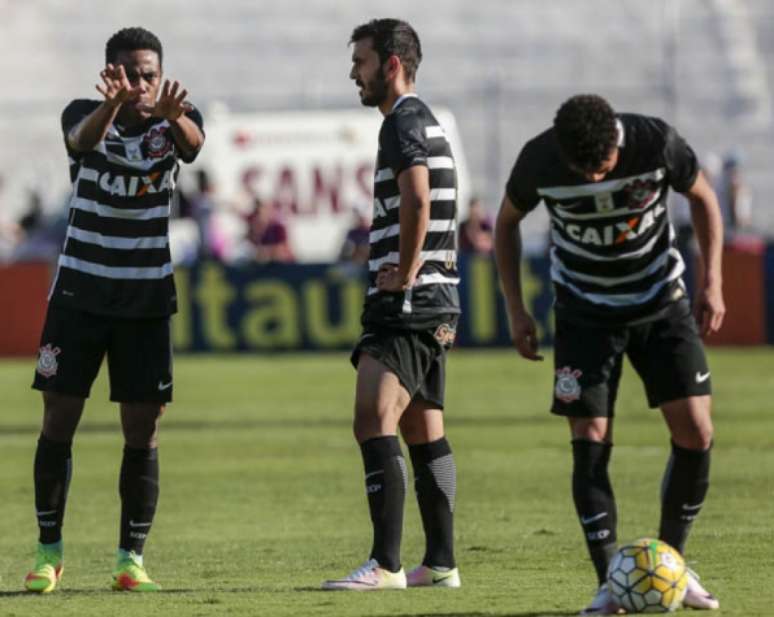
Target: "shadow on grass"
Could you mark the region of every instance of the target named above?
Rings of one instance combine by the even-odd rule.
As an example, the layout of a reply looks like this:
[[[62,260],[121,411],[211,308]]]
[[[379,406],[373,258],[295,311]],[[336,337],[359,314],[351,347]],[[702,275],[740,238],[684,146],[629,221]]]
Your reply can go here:
[[[130,596],[140,595],[139,593],[125,592],[119,592],[108,588],[106,589],[59,589],[51,593],[41,594],[22,590],[14,591],[0,591],[0,598],[23,597],[36,598],[41,597],[52,598],[57,597],[80,596],[96,596],[105,594],[109,594],[118,597],[123,595]],[[201,593],[201,590],[185,589],[163,589],[155,594],[160,595]],[[244,590],[232,590],[235,591],[246,591]]]
[[[432,612],[402,613],[398,614],[392,613],[382,616],[385,617],[567,617],[578,614],[577,611],[534,611],[512,612],[487,612],[473,611],[471,612]],[[349,595],[345,592],[340,592],[325,590],[319,587],[294,587],[293,592],[315,592],[333,597],[341,597]],[[373,617],[381,617],[378,614]]]
[[[421,613],[414,613],[392,614],[384,617],[566,617],[572,615],[578,615],[577,611],[563,611],[551,612],[529,611],[521,612],[473,612],[429,613],[425,612]]]
[[[162,429],[165,433],[177,431],[220,431],[276,428],[280,429],[305,428],[341,428],[350,430],[352,419],[348,416],[333,418],[264,418],[216,421],[200,420],[183,420],[177,419],[162,423]],[[546,417],[540,416],[520,417],[514,414],[498,416],[479,416],[467,418],[449,418],[446,423],[450,426],[474,426],[478,427],[493,426],[499,427],[540,424],[544,423]],[[41,431],[39,423],[0,426],[0,436],[37,435]],[[117,422],[107,422],[85,423],[78,428],[79,434],[88,433],[118,433],[121,425]]]

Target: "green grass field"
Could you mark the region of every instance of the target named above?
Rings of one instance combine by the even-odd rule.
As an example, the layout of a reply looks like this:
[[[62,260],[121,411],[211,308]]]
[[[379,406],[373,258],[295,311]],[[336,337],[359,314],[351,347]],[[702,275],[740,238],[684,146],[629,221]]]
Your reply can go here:
[[[359,453],[350,431],[354,375],[345,355],[207,356],[177,358],[174,404],[168,408],[161,430],[162,493],[155,525],[145,551],[149,573],[166,587],[154,597],[109,592],[110,576],[118,534],[118,470],[122,446],[116,407],[108,402],[104,373],[95,386],[74,448],[74,472],[65,527],[66,567],[61,590],[37,598],[20,593],[22,579],[32,562],[36,538],[31,467],[41,414],[39,394],[29,389],[34,361],[1,361],[0,470],[0,614],[7,616],[140,614],[144,616],[225,615],[527,616],[575,614],[590,598],[595,584],[569,493],[570,453],[566,423],[547,412],[552,380],[551,363],[529,364],[510,352],[455,352],[449,359],[447,427],[458,465],[457,553],[464,585],[460,590],[423,589],[375,594],[325,593],[317,590],[323,578],[343,574],[363,562],[370,546],[370,530]],[[708,587],[720,597],[723,615],[773,615],[772,575],[774,539],[774,416],[771,412],[773,349],[711,351],[715,397],[716,441],[709,498],[688,545],[688,556]],[[659,509],[658,488],[668,453],[668,436],[658,413],[646,409],[642,388],[627,366],[619,402],[612,476],[619,503],[620,539],[655,534]],[[423,544],[417,507],[409,492],[402,559],[408,567],[420,559]]]

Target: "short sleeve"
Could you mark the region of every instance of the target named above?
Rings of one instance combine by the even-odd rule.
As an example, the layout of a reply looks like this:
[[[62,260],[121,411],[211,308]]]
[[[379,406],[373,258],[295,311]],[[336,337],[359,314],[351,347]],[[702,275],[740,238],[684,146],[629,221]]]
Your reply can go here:
[[[663,156],[668,175],[669,184],[675,191],[683,193],[687,191],[693,186],[699,171],[699,165],[697,157],[693,150],[673,127],[666,125],[665,142]]]
[[[67,137],[71,130],[96,109],[101,104],[96,100],[78,99],[70,102],[63,111],[61,117],[61,125],[66,148],[70,157],[79,158],[82,154],[71,149],[68,144]]]
[[[536,183],[535,159],[530,155],[528,144],[521,151],[516,161],[506,184],[505,192],[508,198],[516,208],[525,212],[531,211],[540,203],[541,199],[537,192]]]
[[[417,165],[427,166],[429,149],[425,135],[424,128],[415,115],[401,114],[396,114],[389,117],[384,123],[380,132],[380,146],[384,160],[397,177],[399,173],[408,168]]]
[[[205,135],[204,130],[204,123],[202,115],[198,108],[188,102],[189,108],[185,112],[185,116],[194,122],[202,133],[203,137]],[[198,151],[190,157],[178,156],[181,160],[187,163],[190,163],[194,161],[198,155]]]

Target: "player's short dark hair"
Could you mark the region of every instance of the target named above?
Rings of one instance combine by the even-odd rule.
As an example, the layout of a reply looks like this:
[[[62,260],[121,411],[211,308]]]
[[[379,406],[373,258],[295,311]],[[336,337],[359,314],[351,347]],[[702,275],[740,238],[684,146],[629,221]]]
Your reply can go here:
[[[105,54],[106,60],[106,64],[115,62],[119,52],[123,51],[150,50],[156,52],[158,56],[160,65],[162,64],[163,54],[161,42],[155,34],[141,27],[128,27],[120,30],[111,36],[106,45]]]
[[[584,171],[596,171],[610,155],[618,141],[617,117],[609,103],[601,96],[590,94],[575,95],[563,103],[557,112],[554,121],[555,132],[562,152],[569,162]]]
[[[411,25],[402,20],[387,18],[374,19],[355,28],[350,38],[351,44],[366,38],[371,38],[373,42],[373,49],[378,53],[382,65],[392,55],[396,55],[400,59],[408,79],[414,81],[417,69],[422,59],[421,43],[417,34]]]

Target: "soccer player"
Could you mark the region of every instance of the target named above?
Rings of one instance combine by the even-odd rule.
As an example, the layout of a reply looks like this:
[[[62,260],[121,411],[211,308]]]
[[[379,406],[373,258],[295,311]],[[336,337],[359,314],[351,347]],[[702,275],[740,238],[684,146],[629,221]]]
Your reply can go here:
[[[143,565],[143,548],[155,514],[159,490],[159,465],[157,455],[158,420],[172,396],[170,316],[177,309],[168,238],[168,219],[179,163],[193,161],[203,144],[202,117],[186,100],[187,92],[177,81],[162,80],[162,46],[157,36],[142,28],[126,28],[113,35],[106,44],[106,66],[100,73],[101,83],[96,86],[103,100],[74,100],[63,110],[62,125],[73,187],[67,235],[52,286],[33,387],[43,392],[44,415],[34,463],[35,503],[39,528],[39,542],[35,564],[25,581],[27,591],[51,592],[61,579],[63,558],[62,526],[72,465],[71,444],[89,392],[103,358],[107,354],[112,401],[118,401],[125,444],[119,482],[121,500],[120,539],[113,585],[114,590],[155,591],[160,587],[148,577]]]
[[[513,343],[524,359],[539,360],[535,322],[524,306],[519,275],[521,220],[543,200],[551,217],[551,270],[555,293],[555,383],[552,413],[568,417],[573,453],[572,494],[600,587],[584,614],[615,612],[605,581],[605,572],[616,547],[616,505],[607,471],[612,447],[614,406],[625,352],[643,382],[650,407],[660,407],[671,435],[671,453],[663,480],[659,537],[683,553],[690,527],[702,507],[708,486],[713,427],[710,415],[710,375],[700,337],[719,330],[725,311],[721,288],[722,225],[716,196],[700,170],[693,151],[671,126],[659,119],[635,114],[616,114],[606,100],[594,95],[575,95],[558,109],[553,126],[525,144],[511,173],[496,224],[496,257],[510,322]],[[681,277],[685,264],[674,246],[674,234],[665,209],[669,186],[688,197],[703,259],[703,273],[694,304],[695,319]],[[718,601],[702,587],[692,573],[684,603],[692,608],[718,608]]]
[[[380,132],[374,191],[374,215],[370,233],[369,282],[362,319],[363,333],[351,357],[357,373],[353,432],[361,450],[365,471],[365,485],[373,528],[373,543],[369,559],[345,578],[323,582],[323,589],[371,590],[398,589],[413,586],[459,587],[460,580],[453,552],[453,516],[456,488],[456,470],[451,450],[444,432],[443,415],[446,353],[453,343],[459,312],[456,263],[456,174],[454,161],[445,133],[427,105],[415,95],[415,74],[422,57],[419,37],[408,23],[393,19],[375,19],[354,29],[350,42],[353,46],[351,77],[357,84],[362,105],[377,107],[385,117]],[[407,478],[406,466],[397,435],[398,426],[408,447],[415,478],[415,489],[426,537],[426,551],[421,564],[405,575],[399,556]]]

